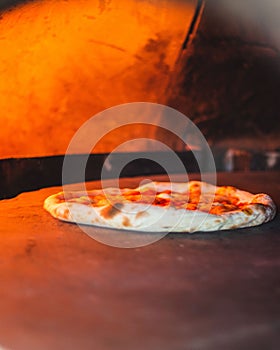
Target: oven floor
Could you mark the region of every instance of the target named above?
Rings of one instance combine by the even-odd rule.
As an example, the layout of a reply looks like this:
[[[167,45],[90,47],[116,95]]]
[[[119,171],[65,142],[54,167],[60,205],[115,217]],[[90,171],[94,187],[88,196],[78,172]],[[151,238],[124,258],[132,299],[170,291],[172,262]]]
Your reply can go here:
[[[278,349],[280,345],[280,220],[279,213],[273,222],[254,228],[204,234],[170,234],[154,244],[142,248],[126,249],[113,248],[99,243],[82,232],[76,225],[60,222],[54,219],[42,208],[43,200],[49,195],[57,192],[61,188],[48,188],[35,192],[25,193],[13,199],[0,201],[0,347],[16,350],[39,349],[156,350],[207,350]],[[271,195],[280,208],[280,172],[218,173],[218,185],[233,185],[253,192],[265,192]],[[122,180],[126,186],[137,186],[140,178]],[[99,186],[97,181],[91,186]],[[162,176],[154,177],[161,180]]]

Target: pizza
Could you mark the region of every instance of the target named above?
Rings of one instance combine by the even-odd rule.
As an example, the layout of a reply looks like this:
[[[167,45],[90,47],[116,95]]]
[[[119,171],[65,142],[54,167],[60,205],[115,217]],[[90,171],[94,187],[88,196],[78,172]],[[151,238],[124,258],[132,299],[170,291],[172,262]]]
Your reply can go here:
[[[266,194],[254,194],[229,186],[215,186],[208,183],[197,181],[184,182],[186,183],[166,182],[150,182],[136,188],[113,188],[97,189],[86,191],[66,191],[49,196],[44,202],[44,207],[53,217],[64,221],[109,228],[153,232],[189,232],[222,230],[256,226],[273,219],[276,213],[276,207],[270,196]]]

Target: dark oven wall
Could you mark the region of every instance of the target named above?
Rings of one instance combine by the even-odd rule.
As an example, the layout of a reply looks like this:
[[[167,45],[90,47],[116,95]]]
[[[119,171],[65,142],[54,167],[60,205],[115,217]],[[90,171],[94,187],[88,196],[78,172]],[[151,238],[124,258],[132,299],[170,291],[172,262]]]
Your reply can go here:
[[[218,0],[212,1],[204,1],[203,14],[194,35],[186,39],[185,45],[176,67],[175,76],[169,90],[167,103],[181,111],[193,120],[205,135],[212,146],[220,146],[254,150],[274,150],[280,147],[279,137],[280,129],[280,101],[279,97],[280,85],[280,2],[272,0],[266,1],[254,0],[242,1]]]

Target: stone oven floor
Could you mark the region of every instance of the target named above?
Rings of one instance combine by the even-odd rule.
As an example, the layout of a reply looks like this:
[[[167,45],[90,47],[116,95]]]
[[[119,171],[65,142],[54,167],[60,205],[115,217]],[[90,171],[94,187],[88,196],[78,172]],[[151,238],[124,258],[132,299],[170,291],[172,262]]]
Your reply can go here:
[[[100,244],[82,232],[76,225],[59,222],[42,209],[43,200],[49,195],[56,192],[61,188],[48,188],[39,191],[24,193],[13,199],[0,201],[0,311],[0,343],[4,348],[16,350],[35,349],[92,349],[105,350],[130,349],[193,350],[278,349],[280,342],[280,279],[280,218],[279,213],[273,222],[254,228],[204,234],[170,234],[156,243],[142,248],[128,249],[119,249]],[[280,203],[279,172],[218,173],[218,184],[233,185],[254,192],[265,192],[271,195],[279,207]],[[122,179],[122,185],[130,186],[138,185],[140,178]],[[99,186],[99,182],[92,182],[91,187]]]

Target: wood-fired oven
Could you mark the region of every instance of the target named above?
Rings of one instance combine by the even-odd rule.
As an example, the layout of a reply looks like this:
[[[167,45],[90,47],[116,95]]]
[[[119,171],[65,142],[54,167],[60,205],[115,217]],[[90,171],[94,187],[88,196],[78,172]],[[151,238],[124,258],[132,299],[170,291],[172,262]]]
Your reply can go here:
[[[0,180],[0,349],[96,349],[101,350],[134,349],[210,350],[229,349],[278,349],[280,344],[279,270],[280,224],[279,215],[271,222],[258,227],[220,232],[189,234],[171,233],[152,245],[130,249],[120,249],[104,245],[90,238],[75,225],[56,221],[43,209],[43,199],[61,189],[63,165],[66,158],[87,166],[82,177],[69,176],[69,182],[74,183],[85,181],[94,188],[100,187],[102,174],[105,184],[110,186],[115,177],[114,169],[120,164],[126,164],[119,174],[121,186],[137,186],[146,178],[166,180],[169,174],[153,157],[165,164],[171,151],[180,160],[190,179],[200,178],[200,163],[203,159],[203,151],[200,141],[184,124],[189,119],[201,133],[213,155],[218,184],[235,186],[256,193],[269,193],[279,207],[280,201],[280,145],[279,141],[280,81],[280,9],[278,1],[180,0],[50,0],[17,1],[0,1]],[[162,112],[152,114],[147,125],[131,112],[131,125],[118,125],[103,112],[121,105],[133,105],[141,102],[150,105],[168,106],[179,113],[183,121],[179,136],[173,133],[175,120]],[[88,137],[98,139],[89,152],[85,151],[83,140],[69,154],[69,145],[81,127],[91,118],[99,122]],[[180,169],[173,166],[172,175],[181,180]]]

